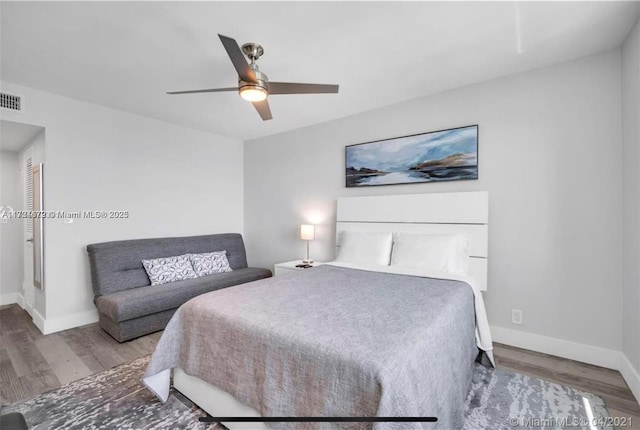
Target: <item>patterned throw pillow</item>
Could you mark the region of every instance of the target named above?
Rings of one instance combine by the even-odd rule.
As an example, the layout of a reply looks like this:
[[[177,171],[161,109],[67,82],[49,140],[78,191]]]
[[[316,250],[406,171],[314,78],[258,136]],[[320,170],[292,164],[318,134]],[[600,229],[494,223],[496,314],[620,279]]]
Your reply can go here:
[[[226,250],[217,252],[194,254],[190,254],[190,259],[195,272],[198,277],[206,276],[217,273],[229,272],[232,271],[226,256]]]
[[[189,279],[193,279],[197,277],[194,271],[189,258],[189,254],[146,260],[141,261],[147,273],[152,285],[157,285]]]

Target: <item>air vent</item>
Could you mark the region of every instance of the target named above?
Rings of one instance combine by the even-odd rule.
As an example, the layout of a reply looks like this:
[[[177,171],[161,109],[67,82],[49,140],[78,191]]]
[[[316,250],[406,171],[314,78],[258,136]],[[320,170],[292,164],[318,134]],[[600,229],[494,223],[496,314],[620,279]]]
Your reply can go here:
[[[22,97],[2,92],[0,92],[0,107],[7,110],[21,112],[23,109]]]

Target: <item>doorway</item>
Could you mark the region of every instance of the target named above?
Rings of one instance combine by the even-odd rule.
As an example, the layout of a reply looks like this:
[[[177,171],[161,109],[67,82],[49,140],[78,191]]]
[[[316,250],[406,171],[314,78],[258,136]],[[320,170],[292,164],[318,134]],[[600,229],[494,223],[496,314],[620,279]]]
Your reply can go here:
[[[41,210],[42,196],[41,190],[42,168],[44,161],[45,130],[43,127],[4,120],[0,120],[0,305],[16,303],[22,307],[33,317],[43,318],[45,314],[45,305],[42,274],[43,258],[43,231],[42,218],[34,217],[32,212]]]

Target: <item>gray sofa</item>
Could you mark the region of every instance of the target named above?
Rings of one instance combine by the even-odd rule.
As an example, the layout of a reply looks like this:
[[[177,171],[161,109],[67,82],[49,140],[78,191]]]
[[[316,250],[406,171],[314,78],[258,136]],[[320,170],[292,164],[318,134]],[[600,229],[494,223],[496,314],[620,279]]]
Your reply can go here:
[[[247,267],[244,243],[241,234],[216,234],[203,236],[129,240],[92,244],[87,246],[90,262],[92,282],[95,297],[94,301],[99,312],[100,326],[119,342],[125,341],[163,329],[179,306],[192,298],[204,293],[272,276],[271,270]],[[230,266],[234,271],[187,280],[152,286],[142,264],[141,260],[180,255],[190,253],[201,253],[226,250]]]

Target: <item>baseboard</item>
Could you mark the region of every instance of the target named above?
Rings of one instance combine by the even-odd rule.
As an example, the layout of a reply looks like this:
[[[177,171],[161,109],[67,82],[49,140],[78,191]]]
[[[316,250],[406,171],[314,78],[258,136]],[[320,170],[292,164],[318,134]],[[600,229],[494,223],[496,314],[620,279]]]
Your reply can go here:
[[[24,298],[22,294],[18,293],[17,303],[23,310],[24,308]]]
[[[53,319],[46,319],[34,308],[32,308],[31,314],[34,325],[44,334],[46,335],[65,330],[96,322],[98,321],[98,315],[97,311],[89,311],[65,317]]]
[[[98,314],[97,310],[93,310],[59,318],[44,319],[42,328],[36,324],[45,335],[77,327],[88,324],[94,323],[98,321]],[[34,321],[35,323],[35,316]]]
[[[492,339],[496,342],[557,356],[616,370],[621,370],[621,352],[613,350],[574,342],[506,328],[495,326],[491,326]]]
[[[15,293],[0,294],[0,306],[4,305],[15,304],[13,303],[18,303],[19,297],[19,293],[15,292]]]
[[[34,324],[43,334],[47,334],[45,331],[45,319],[37,310],[33,309],[32,314],[32,320]]]
[[[35,309],[34,309],[32,304],[30,304],[23,300],[23,304],[22,308],[31,316],[33,317]]]
[[[621,354],[621,359],[620,372],[637,400],[640,404],[640,375],[637,368],[635,369],[625,354]]]

